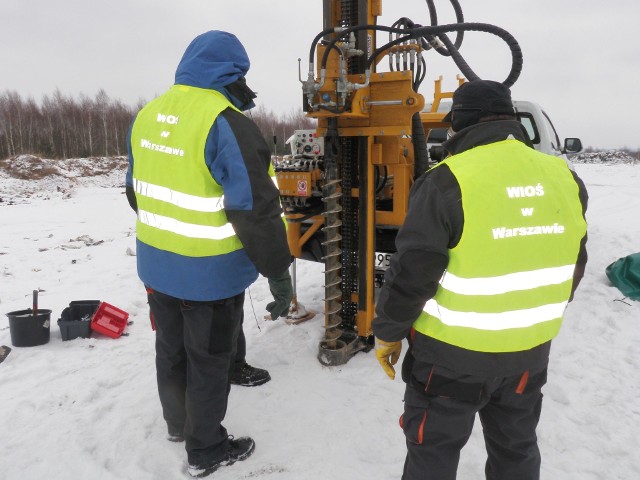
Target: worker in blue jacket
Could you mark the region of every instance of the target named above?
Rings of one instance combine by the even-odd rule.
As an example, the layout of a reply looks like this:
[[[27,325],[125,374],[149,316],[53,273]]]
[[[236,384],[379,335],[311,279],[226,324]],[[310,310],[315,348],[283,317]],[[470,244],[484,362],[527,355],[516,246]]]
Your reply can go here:
[[[127,198],[136,212],[138,274],[147,289],[151,316],[156,328],[156,367],[159,396],[171,441],[185,440],[190,475],[197,477],[207,476],[219,468],[247,458],[254,451],[254,442],[250,437],[232,438],[221,424],[225,416],[230,383],[249,385],[268,381],[267,371],[248,366],[244,360],[244,338],[242,331],[244,292],[260,274],[267,278],[274,300],[266,306],[273,319],[287,314],[292,294],[291,278],[288,271],[291,259],[269,148],[257,127],[242,111],[252,107],[255,96],[244,80],[251,64],[244,47],[234,35],[220,31],[209,31],[195,38],[187,48],[177,68],[174,85],[165,93],[144,106],[132,124],[129,141],[129,168],[126,179]],[[241,368],[233,374],[236,362]]]

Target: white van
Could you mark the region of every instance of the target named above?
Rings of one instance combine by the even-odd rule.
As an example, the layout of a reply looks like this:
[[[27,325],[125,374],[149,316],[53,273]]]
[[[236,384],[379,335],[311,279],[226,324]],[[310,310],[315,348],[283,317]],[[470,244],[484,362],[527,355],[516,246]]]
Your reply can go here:
[[[580,152],[583,147],[579,138],[565,138],[562,144],[558,135],[549,117],[539,105],[533,102],[514,100],[513,102],[517,118],[523,125],[535,149],[541,152],[563,158],[572,167],[569,157]],[[439,128],[430,131],[427,138],[428,149],[433,161],[439,161],[442,153],[437,147],[446,139],[447,129]],[[438,111],[447,112],[451,109],[451,102],[445,101],[439,105]],[[427,105],[425,111],[430,111],[431,105]]]
[[[562,144],[550,118],[538,104],[528,101],[513,101],[517,117],[525,128],[536,150],[552,155],[559,156],[569,162],[568,156],[579,153],[582,149],[582,144],[580,139],[571,137],[565,138]]]

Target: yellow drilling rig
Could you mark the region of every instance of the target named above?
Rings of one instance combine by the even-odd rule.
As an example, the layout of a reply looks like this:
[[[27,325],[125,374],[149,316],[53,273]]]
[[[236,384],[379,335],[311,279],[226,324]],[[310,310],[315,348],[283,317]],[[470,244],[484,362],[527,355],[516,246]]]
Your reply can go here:
[[[427,0],[431,25],[423,26],[403,17],[390,26],[377,25],[377,19],[382,13],[382,0],[323,0],[324,29],[311,42],[306,79],[301,73],[304,112],[317,120],[317,130],[298,131],[292,140],[294,156],[276,163],[276,173],[287,220],[289,246],[294,257],[322,262],[325,266],[325,332],[319,346],[318,358],[323,365],[343,365],[358,351],[370,349],[373,344],[371,325],[374,313],[376,287],[380,285],[389,256],[395,251],[395,236],[407,213],[409,192],[415,178],[425,172],[436,160],[435,150],[428,152],[428,137],[433,130],[449,127],[442,120],[446,112],[437,112],[440,101],[453,95],[441,90],[441,80],[436,81],[429,108],[425,112],[425,98],[419,91],[426,69],[426,54],[432,52],[451,57],[467,80],[478,78],[458,52],[465,32],[476,31],[497,35],[508,44],[512,58],[512,67],[504,83],[510,87],[519,76],[523,57],[516,40],[505,30],[489,24],[465,23],[458,0],[450,0],[456,14],[456,24],[438,25],[433,0]],[[455,41],[450,40],[447,34],[455,34]]]

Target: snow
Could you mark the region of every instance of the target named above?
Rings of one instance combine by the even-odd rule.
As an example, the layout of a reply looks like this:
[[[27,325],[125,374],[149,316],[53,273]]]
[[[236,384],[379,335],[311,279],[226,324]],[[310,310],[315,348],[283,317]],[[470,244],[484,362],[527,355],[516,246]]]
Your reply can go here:
[[[11,345],[9,324],[6,313],[31,307],[32,290],[39,289],[39,307],[52,310],[51,342],[37,347],[15,347],[0,367],[0,480],[114,479],[157,480],[187,478],[184,445],[167,442],[155,383],[154,334],[150,328],[145,293],[136,273],[134,217],[124,197],[123,170],[117,169],[109,174],[78,179],[68,172],[31,181],[18,179],[0,170],[0,217],[3,227],[0,243],[0,344]],[[542,480],[632,480],[640,478],[640,375],[640,303],[626,299],[606,279],[604,268],[616,259],[640,250],[640,167],[636,164],[579,164],[575,167],[589,188],[589,263],[585,277],[569,309],[560,335],[554,342],[542,416],[538,432],[543,461]],[[273,381],[256,388],[232,387],[225,425],[234,436],[251,435],[257,443],[253,457],[214,473],[216,479],[324,480],[328,478],[377,480],[400,478],[405,452],[404,437],[398,425],[404,387],[401,380],[390,381],[377,364],[373,352],[356,354],[344,367],[323,367],[316,359],[324,315],[296,326],[262,320],[270,295],[266,281],[262,277],[246,292],[245,319],[249,363],[269,370]],[[70,301],[97,298],[127,311],[133,323],[125,329],[129,335],[114,339],[95,334],[90,338],[63,342],[56,321]],[[323,312],[323,265],[298,261],[298,299],[309,309]],[[465,480],[483,479],[485,452],[478,421],[472,437],[462,453],[458,479]]]

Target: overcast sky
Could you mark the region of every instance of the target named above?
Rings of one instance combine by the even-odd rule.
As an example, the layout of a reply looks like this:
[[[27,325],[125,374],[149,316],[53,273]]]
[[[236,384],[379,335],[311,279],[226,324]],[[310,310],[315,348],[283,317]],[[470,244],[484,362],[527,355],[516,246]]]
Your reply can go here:
[[[302,58],[304,70],[312,38],[322,29],[322,0],[111,0],[107,2],[80,0],[0,0],[0,91],[17,91],[23,98],[32,97],[38,101],[57,88],[76,99],[82,93],[93,97],[102,88],[108,95],[131,105],[162,93],[173,83],[176,64],[192,38],[206,30],[225,30],[235,33],[245,46],[253,64],[246,81],[258,94],[258,103],[279,114],[301,109],[301,89],[298,80],[298,58]],[[512,88],[513,98],[540,103],[552,119],[561,137],[580,137],[585,146],[640,148],[640,32],[640,2],[636,0],[460,0],[466,21],[496,24],[508,31],[518,40],[525,56],[521,77]],[[488,34],[474,33],[466,35],[461,52],[479,77],[501,81],[506,78],[511,63],[507,45]],[[417,23],[429,24],[425,0],[382,0],[383,13],[377,24],[389,25],[403,15]],[[420,90],[428,102],[433,96],[433,80],[443,74],[445,88],[454,89],[457,69],[451,60],[431,51],[427,55],[428,74]],[[452,23],[454,18],[449,0],[437,0],[439,24]]]

